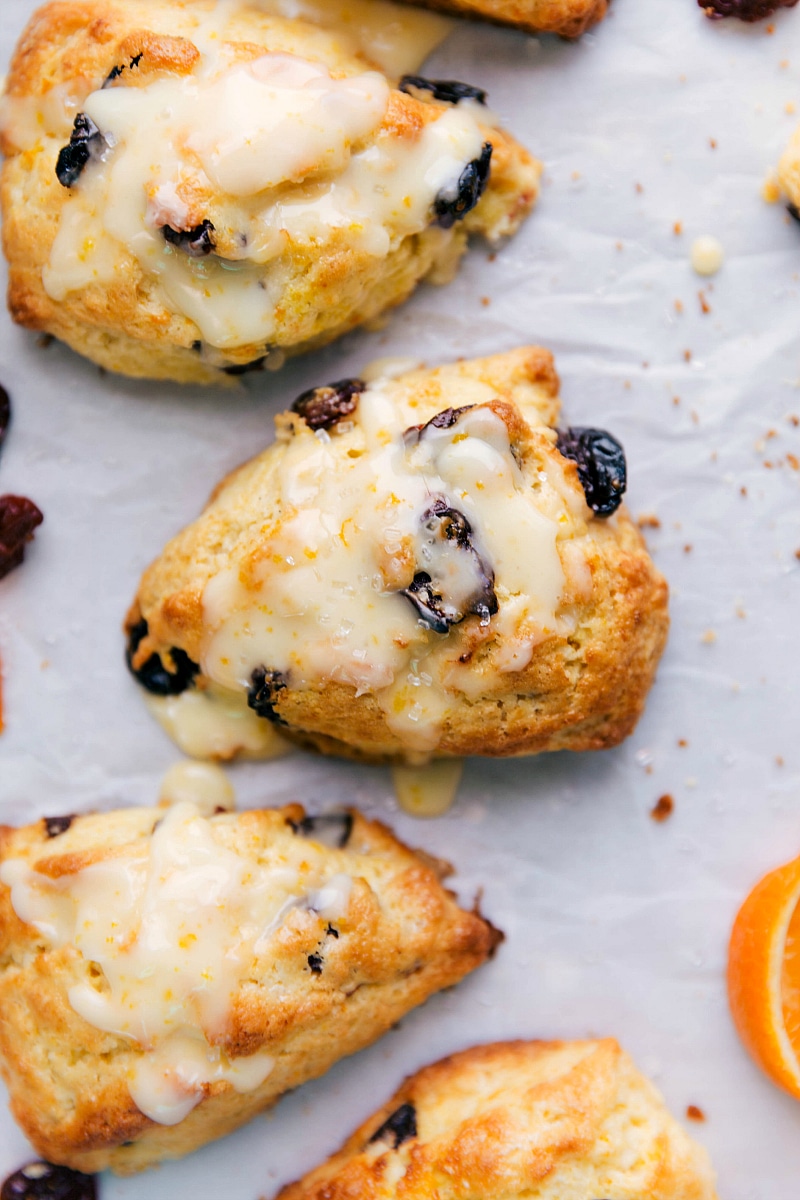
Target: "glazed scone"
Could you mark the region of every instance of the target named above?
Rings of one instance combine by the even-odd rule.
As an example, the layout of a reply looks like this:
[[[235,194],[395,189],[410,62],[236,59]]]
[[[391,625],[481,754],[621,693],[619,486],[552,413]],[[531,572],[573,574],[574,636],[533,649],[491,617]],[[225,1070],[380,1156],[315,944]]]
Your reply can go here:
[[[577,38],[592,26],[603,19],[607,12],[608,0],[409,0],[414,3],[421,3],[428,7],[454,13],[463,16],[480,18],[507,25],[533,33],[555,33],[567,38]]]
[[[433,992],[455,983],[488,958],[501,935],[477,914],[462,911],[440,881],[447,867],[402,846],[387,829],[352,812],[308,818],[300,806],[204,816],[202,807],[187,800],[171,806],[47,820],[17,830],[0,826],[0,1063],[15,1117],[40,1156],[80,1170],[127,1173],[179,1156],[231,1131],[296,1086],[323,1073],[337,1060],[369,1044]]]
[[[611,747],[631,732],[641,712],[667,633],[667,590],[621,502],[626,466],[620,445],[599,430],[555,430],[559,412],[558,382],[549,352],[530,347],[498,356],[372,380],[347,380],[306,393],[277,420],[277,442],[220,484],[202,516],[174,539],[145,573],[127,621],[129,664],[167,727],[202,719],[209,730],[238,708],[243,748],[261,718],[304,745],[359,758],[416,762],[470,754],[505,756],[568,748],[583,750]],[[225,757],[225,749],[209,742],[208,754]]]
[[[705,1150],[693,1142],[668,1112],[660,1096],[613,1039],[566,1042],[511,1042],[475,1047],[420,1070],[323,1165],[279,1193],[279,1200],[452,1200],[680,1200],[716,1200],[715,1177]]]
[[[496,125],[479,89],[443,90],[434,80],[410,89],[373,68],[338,31],[274,15],[254,5],[194,0],[56,0],[34,15],[15,52],[5,87],[1,147],[6,156],[2,179],[3,243],[9,263],[9,307],[16,322],[54,335],[109,370],[139,376],[211,383],[259,366],[279,366],[286,355],[323,344],[405,300],[420,280],[451,278],[471,231],[495,240],[514,232],[535,201],[541,165]]]

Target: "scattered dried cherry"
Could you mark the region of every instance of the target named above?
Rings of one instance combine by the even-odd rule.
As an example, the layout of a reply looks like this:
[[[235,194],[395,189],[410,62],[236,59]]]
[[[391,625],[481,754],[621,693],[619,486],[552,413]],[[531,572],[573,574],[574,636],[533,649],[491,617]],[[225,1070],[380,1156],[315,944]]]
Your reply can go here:
[[[347,845],[352,833],[354,821],[352,814],[348,812],[339,813],[325,813],[314,816],[304,816],[299,822],[292,821],[288,822],[295,834],[313,839],[330,848],[342,849]]]
[[[262,666],[254,669],[251,676],[251,686],[248,691],[247,698],[248,706],[255,711],[258,716],[280,725],[287,725],[286,721],[280,717],[275,708],[280,694],[287,686],[287,681],[283,673]]]
[[[11,418],[11,404],[9,395],[5,388],[0,385],[0,446],[1,448],[6,436]]]
[[[97,1200],[97,1187],[95,1177],[61,1166],[57,1166],[44,1162],[33,1162],[16,1171],[5,1180],[0,1191],[0,1200]]]
[[[35,504],[27,498],[13,495],[2,495],[0,499],[0,580],[23,562],[26,544],[33,538],[34,531],[43,521],[43,514]]]
[[[60,150],[55,168],[57,177],[62,186],[69,188],[75,184],[89,161],[99,159],[109,147],[109,142],[90,118],[85,113],[77,113],[70,137],[69,144]]]
[[[563,456],[576,462],[579,476],[589,507],[599,516],[605,517],[614,513],[619,506],[627,483],[625,454],[622,445],[607,431],[586,427],[572,427],[558,431],[557,448]]]
[[[133,661],[140,644],[149,633],[147,620],[141,619],[129,631],[126,661],[131,672],[140,684],[152,694],[161,696],[178,695],[188,689],[200,669],[181,648],[174,647],[170,648],[169,655],[174,669],[170,670],[165,666],[159,654],[154,652],[141,665],[134,667]]]
[[[418,1133],[417,1129],[416,1110],[413,1104],[405,1103],[392,1113],[373,1135],[369,1139],[370,1144],[379,1141],[391,1141],[393,1148],[396,1149],[406,1141],[417,1137]]]
[[[341,420],[354,412],[358,404],[358,397],[366,388],[366,383],[359,379],[347,379],[308,390],[296,399],[292,406],[292,411],[300,415],[312,430],[329,429]]]
[[[786,206],[787,211],[792,218],[796,221],[800,223],[800,210],[793,202],[789,202]]]
[[[161,231],[166,241],[180,249],[189,256],[195,258],[205,257],[213,251],[216,243],[213,236],[215,228],[211,220],[205,219],[197,226],[188,230],[176,230],[168,225],[164,225]]]
[[[489,180],[491,166],[492,144],[487,142],[483,146],[480,156],[466,165],[461,174],[455,188],[445,188],[438,193],[434,201],[435,223],[446,229],[451,228],[455,222],[464,218],[478,203]]]
[[[472,85],[452,80],[432,80],[419,76],[407,74],[401,77],[398,87],[400,91],[410,94],[415,90],[431,92],[435,99],[445,102],[455,104],[464,99],[472,99],[481,104],[485,104],[487,97],[486,91]]]
[[[246,363],[238,364],[232,364],[222,367],[223,372],[231,376],[239,376],[262,370],[266,361],[267,356],[263,355]]]
[[[75,814],[61,816],[44,818],[45,830],[47,837],[51,839],[56,837],[62,834],[68,830],[75,819]]]
[[[787,8],[794,7],[799,0],[697,0],[698,4],[704,11],[706,16],[712,20],[718,20],[730,17],[735,17],[743,21],[752,23],[773,15],[778,9],[783,7]]]
[[[321,975],[324,960],[321,954],[317,953],[313,953],[307,956],[308,965],[312,973],[317,975]]]

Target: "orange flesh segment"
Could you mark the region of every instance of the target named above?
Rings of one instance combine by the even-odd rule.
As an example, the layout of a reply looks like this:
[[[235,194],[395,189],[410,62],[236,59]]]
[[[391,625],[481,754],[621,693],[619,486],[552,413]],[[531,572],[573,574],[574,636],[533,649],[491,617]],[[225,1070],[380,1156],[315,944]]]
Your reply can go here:
[[[731,1012],[742,1041],[759,1066],[781,1087],[800,1100],[800,928],[800,862],[799,858],[766,875],[750,893],[737,915],[731,936],[728,970],[728,987]]]

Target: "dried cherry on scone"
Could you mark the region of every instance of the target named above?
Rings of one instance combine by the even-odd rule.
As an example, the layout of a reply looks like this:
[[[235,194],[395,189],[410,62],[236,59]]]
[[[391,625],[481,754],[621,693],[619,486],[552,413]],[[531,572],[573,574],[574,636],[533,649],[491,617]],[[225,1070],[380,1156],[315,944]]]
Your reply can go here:
[[[642,710],[667,633],[667,591],[621,501],[627,480],[621,443],[601,429],[560,426],[557,378],[548,352],[533,348],[396,376],[344,380],[307,391],[278,419],[276,443],[225,479],[200,518],[175,538],[144,575],[126,624],[134,641],[147,629],[130,664],[150,693],[148,707],[181,746],[190,735],[194,755],[268,754],[275,751],[275,733],[324,752],[399,763],[472,754],[503,756],[566,748],[597,749],[614,745],[631,732]],[[171,685],[157,696],[150,680]]]

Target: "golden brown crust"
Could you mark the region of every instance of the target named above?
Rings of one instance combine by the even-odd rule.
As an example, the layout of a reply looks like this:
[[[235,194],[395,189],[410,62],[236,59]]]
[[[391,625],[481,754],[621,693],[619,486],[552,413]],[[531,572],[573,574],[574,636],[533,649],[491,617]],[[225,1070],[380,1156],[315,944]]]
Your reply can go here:
[[[491,955],[501,935],[478,915],[461,910],[440,882],[441,865],[404,847],[385,827],[354,812],[352,832],[344,850],[331,850],[291,830],[304,814],[299,804],[278,810],[259,810],[213,817],[216,840],[244,857],[257,859],[266,846],[277,846],[289,863],[329,857],[355,880],[348,909],[337,925],[339,937],[325,941],[324,969],[317,975],[309,972],[308,955],[318,950],[326,922],[313,910],[294,909],[253,965],[250,978],[235,994],[228,1029],[210,1039],[232,1057],[266,1050],[277,1059],[273,1072],[256,1092],[238,1094],[226,1082],[207,1085],[205,1098],[179,1126],[158,1126],[138,1111],[129,1094],[126,1076],[141,1051],[135,1043],[92,1027],[69,1006],[68,989],[93,969],[71,945],[55,949],[14,913],[8,888],[0,885],[0,1069],[8,1087],[13,1115],[43,1158],[91,1172],[107,1168],[125,1174],[183,1154],[231,1131],[294,1087],[325,1072],[338,1059],[368,1045],[433,992],[453,984]],[[16,830],[0,826],[0,859],[21,858],[53,877],[111,857],[150,835],[159,810],[135,809],[76,818],[66,833],[48,840],[43,822]]]
[[[407,0],[409,2],[467,17],[481,18],[492,22],[511,26],[532,33],[554,33],[569,39],[577,38],[605,17],[608,7],[608,0]]]
[[[592,750],[614,746],[632,731],[643,708],[668,633],[667,585],[651,561],[639,533],[624,508],[609,520],[593,519],[588,509],[588,566],[591,573],[591,598],[570,597],[569,586],[562,602],[571,617],[573,630],[552,636],[535,647],[529,664],[522,671],[497,671],[491,662],[492,643],[473,619],[450,630],[460,656],[470,663],[470,696],[454,691],[435,754],[505,756],[563,749]],[[279,517],[270,514],[271,478],[280,461],[281,449],[272,448],[234,473],[217,489],[203,516],[171,542],[144,575],[127,622],[129,630],[144,616],[150,628],[134,662],[138,666],[155,652],[168,662],[170,647],[179,647],[195,662],[201,661],[206,631],[202,593],[208,578],[235,562],[244,581],[257,565]],[[538,347],[408,375],[421,420],[459,402],[459,379],[478,380],[493,387],[498,400],[517,413],[517,457],[532,476],[542,465],[563,475],[565,484],[583,496],[574,462],[564,460],[540,426],[556,424],[558,413],[558,382],[550,354]],[[403,757],[403,744],[388,728],[384,711],[372,693],[357,695],[351,686],[331,681],[316,689],[282,691],[279,710],[289,737],[323,752],[370,760]]]
[[[331,229],[327,242],[295,246],[278,260],[285,281],[271,341],[233,346],[222,352],[203,345],[200,330],[190,319],[169,306],[157,280],[120,244],[119,269],[111,282],[94,281],[53,300],[41,281],[70,192],[55,179],[58,150],[68,141],[74,114],[53,101],[64,84],[77,106],[108,77],[111,68],[142,54],[135,70],[128,70],[112,85],[141,86],[161,75],[190,73],[200,55],[192,39],[199,17],[208,11],[210,0],[158,0],[144,5],[143,0],[55,0],[33,16],[14,54],[6,86],[8,95],[23,106],[42,99],[47,119],[39,118],[36,135],[0,136],[0,147],[7,156],[0,184],[4,251],[9,262],[8,304],[13,320],[29,328],[51,333],[105,368],[133,376],[174,379],[184,382],[231,382],[221,367],[241,368],[273,353],[273,360],[324,344],[405,300],[423,277],[446,279],[464,251],[468,232],[496,239],[514,232],[536,200],[541,166],[504,131],[487,127],[481,131],[494,148],[489,184],[479,205],[449,231],[431,227],[417,234],[397,237],[384,256],[359,249],[346,229]],[[299,53],[342,75],[365,70],[365,62],[344,53],[334,36],[303,22],[290,22],[245,8],[231,18],[226,42],[230,61],[248,60],[270,50]],[[425,124],[443,112],[440,102],[395,92],[377,138],[416,139]],[[209,186],[201,193],[179,191],[193,220],[211,219],[218,231],[218,253],[238,257],[240,250],[233,242],[231,200]],[[265,279],[275,265],[265,264]]]
[[[626,1200],[716,1200],[714,1176],[706,1154],[673,1120],[655,1089],[639,1072],[613,1039],[570,1042],[511,1042],[475,1047],[420,1070],[324,1164],[281,1191],[277,1200],[460,1200],[579,1200],[605,1196]],[[408,1104],[417,1130],[403,1140],[390,1134],[376,1137],[389,1117]],[[404,1134],[412,1128],[407,1108],[399,1115]]]

